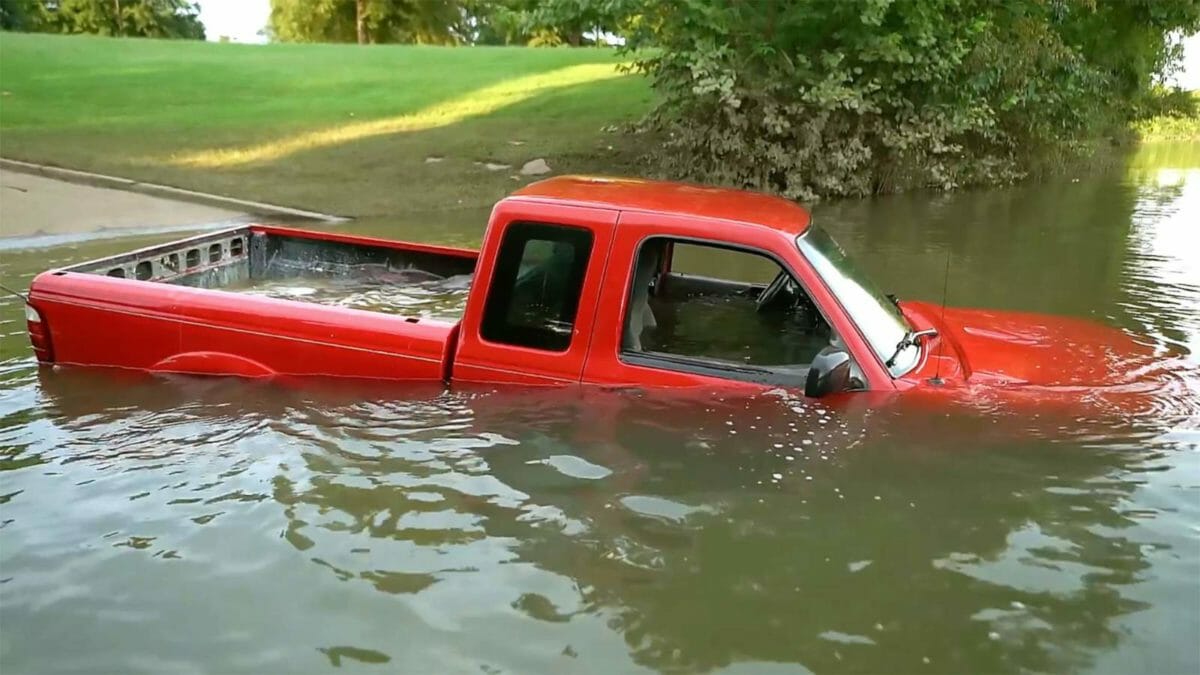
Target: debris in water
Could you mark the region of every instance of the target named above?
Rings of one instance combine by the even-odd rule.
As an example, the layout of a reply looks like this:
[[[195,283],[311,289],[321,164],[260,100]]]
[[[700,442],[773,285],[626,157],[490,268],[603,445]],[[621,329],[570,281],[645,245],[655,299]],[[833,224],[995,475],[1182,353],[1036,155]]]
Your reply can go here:
[[[551,168],[545,160],[541,158],[537,158],[529,161],[524,164],[519,172],[523,175],[543,175],[551,172]]]

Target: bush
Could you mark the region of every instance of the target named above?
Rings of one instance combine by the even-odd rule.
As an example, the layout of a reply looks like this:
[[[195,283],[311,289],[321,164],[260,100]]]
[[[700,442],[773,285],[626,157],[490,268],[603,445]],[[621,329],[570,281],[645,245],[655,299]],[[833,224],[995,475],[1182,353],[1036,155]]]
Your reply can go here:
[[[1040,164],[1086,154],[1096,138],[1125,127],[1139,113],[1153,76],[1178,55],[1166,37],[1171,30],[1200,26],[1200,8],[1186,0],[1129,0],[1099,5],[1086,0],[892,0],[786,1],[669,0],[648,3],[636,18],[629,45],[663,97],[649,123],[666,137],[654,160],[667,174],[771,191],[807,201],[826,196],[857,196],[916,187],[948,188],[1016,180]]]

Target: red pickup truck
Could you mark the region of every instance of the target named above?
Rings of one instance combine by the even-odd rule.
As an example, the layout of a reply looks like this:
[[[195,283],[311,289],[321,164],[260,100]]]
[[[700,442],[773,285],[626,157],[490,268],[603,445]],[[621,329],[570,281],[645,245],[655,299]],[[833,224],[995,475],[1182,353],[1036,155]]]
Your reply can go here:
[[[748,192],[655,181],[590,177],[559,177],[528,185],[495,205],[480,251],[258,225],[217,232],[43,273],[32,282],[27,305],[28,330],[41,364],[100,366],[156,372],[256,377],[312,376],[542,385],[572,383],[649,387],[731,386],[794,389],[812,397],[854,391],[1005,389],[1042,392],[1057,390],[1077,399],[1079,387],[1117,386],[1154,359],[1153,350],[1115,329],[1077,319],[900,302],[877,291],[801,206],[784,199]],[[408,301],[373,310],[322,301],[317,287],[349,280],[380,290],[412,290],[406,298],[437,296],[442,305]],[[289,284],[291,293],[273,295],[261,289]]]

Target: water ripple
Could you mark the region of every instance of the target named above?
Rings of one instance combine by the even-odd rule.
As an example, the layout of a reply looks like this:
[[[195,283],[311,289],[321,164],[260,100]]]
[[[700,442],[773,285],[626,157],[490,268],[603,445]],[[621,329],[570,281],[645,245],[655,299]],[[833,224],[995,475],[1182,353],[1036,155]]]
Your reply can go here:
[[[1155,383],[1140,414],[1103,418],[1129,390],[1058,393],[1088,405],[1090,412],[1014,411],[982,392],[959,410],[877,399],[837,409],[783,391],[743,398],[726,393],[456,388],[429,385],[309,383],[301,387],[221,380],[40,369],[7,333],[0,344],[0,656],[5,673],[52,670],[103,672],[308,672],[333,667],[374,668],[390,672],[1194,672],[1200,509],[1200,291],[1193,235],[1199,178],[1183,171],[1183,183],[1062,185],[1045,194],[1016,191],[885,201],[888,225],[847,240],[878,247],[869,259],[901,280],[918,276],[962,234],[960,294],[984,301],[1104,318],[1149,342],[1160,356],[1129,376]],[[65,263],[111,250],[82,248],[5,258],[5,277],[25,280],[50,257]],[[1107,245],[1106,265],[1052,258],[1050,241],[1068,248]],[[1101,243],[1090,204],[1126,219]],[[912,233],[894,221],[912,208]],[[919,277],[940,290],[940,271]],[[384,301],[364,291],[353,303]],[[1067,285],[1061,265],[1081,278]],[[5,321],[16,306],[0,304]]]

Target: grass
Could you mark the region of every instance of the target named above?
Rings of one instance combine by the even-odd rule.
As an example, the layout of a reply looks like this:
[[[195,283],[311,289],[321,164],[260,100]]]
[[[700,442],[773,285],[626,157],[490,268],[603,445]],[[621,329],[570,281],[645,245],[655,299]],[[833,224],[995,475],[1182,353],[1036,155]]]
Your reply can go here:
[[[1192,97],[1197,101],[1197,114],[1179,117],[1163,115],[1139,122],[1134,125],[1134,130],[1140,140],[1149,142],[1192,141],[1200,140],[1200,91],[1192,91]]]
[[[0,155],[351,216],[379,217],[415,211],[485,207],[524,181],[511,178],[524,160],[545,157],[556,173],[582,171],[621,173],[631,170],[630,140],[604,130],[638,118],[653,100],[644,78],[618,73],[614,53],[601,49],[460,48],[333,45],[246,45],[4,33],[0,42]],[[475,162],[513,164],[512,171],[490,171]]]

